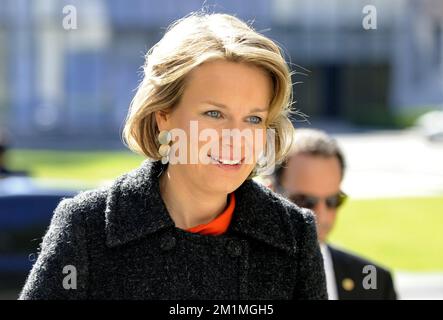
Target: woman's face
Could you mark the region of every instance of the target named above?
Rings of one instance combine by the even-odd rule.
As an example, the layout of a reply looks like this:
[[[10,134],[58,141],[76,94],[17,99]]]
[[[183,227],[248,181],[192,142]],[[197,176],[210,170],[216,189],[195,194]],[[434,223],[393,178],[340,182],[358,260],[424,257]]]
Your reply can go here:
[[[272,80],[263,70],[255,66],[243,63],[230,62],[223,60],[215,60],[203,64],[192,71],[188,77],[182,98],[178,105],[167,113],[157,111],[156,116],[157,123],[160,130],[179,129],[186,133],[186,164],[171,164],[169,169],[179,173],[180,177],[187,180],[187,184],[209,192],[222,193],[230,193],[239,187],[247,178],[255,166],[257,157],[263,149],[266,141],[266,123],[270,101],[272,97]],[[230,133],[232,129],[236,129],[243,134],[243,138],[234,138]],[[180,157],[180,152],[180,148],[175,154]],[[254,139],[244,137],[255,137]]]

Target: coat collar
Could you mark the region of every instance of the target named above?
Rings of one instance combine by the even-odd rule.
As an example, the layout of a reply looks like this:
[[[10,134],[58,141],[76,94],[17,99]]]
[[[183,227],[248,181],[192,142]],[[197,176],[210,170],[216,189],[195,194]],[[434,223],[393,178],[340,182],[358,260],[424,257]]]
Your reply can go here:
[[[165,167],[160,161],[152,162],[146,159],[140,167],[118,178],[109,189],[106,202],[105,220],[106,242],[109,247],[117,246],[158,231],[165,228],[174,228],[175,224],[169,215],[160,194],[159,185],[159,178]],[[236,207],[227,233],[236,233],[245,235],[291,253],[295,251],[295,242],[293,230],[290,229],[289,215],[281,203],[281,199],[264,187],[251,180],[247,180],[235,191],[236,199]]]

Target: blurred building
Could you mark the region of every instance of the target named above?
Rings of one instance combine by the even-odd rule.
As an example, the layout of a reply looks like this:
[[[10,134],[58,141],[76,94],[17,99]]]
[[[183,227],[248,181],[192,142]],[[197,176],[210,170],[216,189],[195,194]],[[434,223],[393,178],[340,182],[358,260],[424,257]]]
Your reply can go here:
[[[438,108],[443,105],[443,36],[442,32],[443,20],[443,0],[396,0],[386,1],[348,0],[319,1],[299,0],[276,0],[273,6],[273,28],[277,38],[286,46],[294,62],[310,70],[307,77],[298,77],[305,84],[295,85],[295,96],[299,102],[299,108],[311,115],[339,117],[359,123],[390,124],[391,118],[397,116],[410,117],[430,108]],[[376,29],[365,29],[361,23],[366,15],[362,9],[371,4],[376,10]]]
[[[398,0],[384,1],[354,0],[281,0],[219,1],[133,0],[129,1],[119,0],[0,0],[0,125],[6,125],[19,142],[44,137],[76,138],[93,134],[98,139],[111,137],[117,140],[129,104],[139,80],[144,53],[160,39],[167,26],[173,21],[205,5],[211,11],[232,13],[245,20],[254,21],[255,28],[281,43],[298,74],[294,76],[294,81],[303,83],[294,85],[296,107],[310,116],[337,117],[356,122],[383,122],[394,114],[407,114],[443,104],[443,2],[438,0]],[[376,8],[377,29],[365,30],[362,25],[364,7],[369,4]],[[76,12],[77,29],[66,29],[63,24],[66,17],[71,13]],[[296,64],[309,70],[300,69]]]

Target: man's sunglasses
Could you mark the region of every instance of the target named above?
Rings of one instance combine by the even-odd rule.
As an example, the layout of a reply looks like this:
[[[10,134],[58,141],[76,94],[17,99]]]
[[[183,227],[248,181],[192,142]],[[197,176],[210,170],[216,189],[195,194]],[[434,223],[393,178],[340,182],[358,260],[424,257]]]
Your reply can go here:
[[[340,207],[344,202],[347,198],[347,196],[344,192],[340,191],[339,193],[332,195],[328,197],[324,198],[303,194],[293,194],[288,197],[290,201],[291,201],[300,207],[311,209],[314,209],[320,201],[324,200],[326,205],[330,209],[336,209]]]

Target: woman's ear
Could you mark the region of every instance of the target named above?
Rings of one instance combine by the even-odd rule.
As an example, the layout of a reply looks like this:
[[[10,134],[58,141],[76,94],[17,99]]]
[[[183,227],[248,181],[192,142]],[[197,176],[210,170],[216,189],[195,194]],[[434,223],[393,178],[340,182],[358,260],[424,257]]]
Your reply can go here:
[[[158,129],[160,130],[158,131],[168,130],[170,126],[169,123],[169,115],[167,111],[163,110],[158,110],[160,111],[155,111],[155,117]]]

